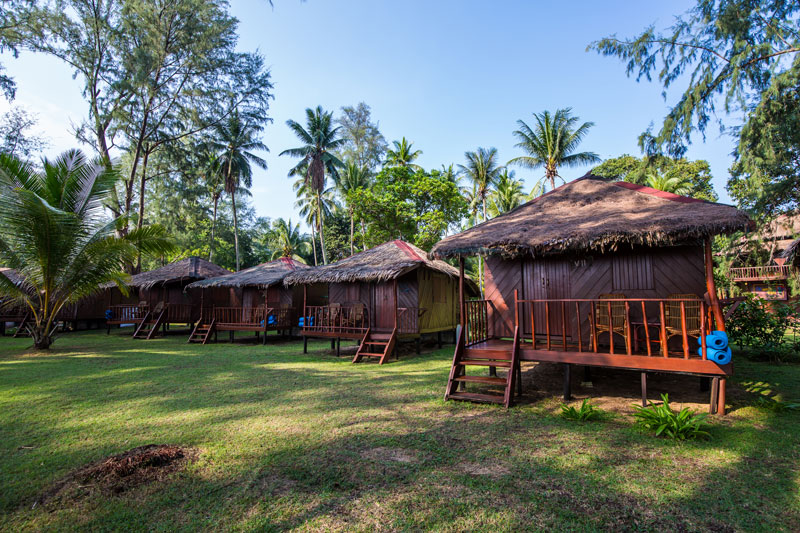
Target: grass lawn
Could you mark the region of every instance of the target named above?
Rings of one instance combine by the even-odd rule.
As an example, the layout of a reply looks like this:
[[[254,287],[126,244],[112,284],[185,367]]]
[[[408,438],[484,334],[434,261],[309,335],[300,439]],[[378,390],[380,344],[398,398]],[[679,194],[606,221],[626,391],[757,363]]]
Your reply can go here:
[[[633,427],[631,406],[636,400],[638,374],[624,374],[632,385],[614,398],[597,398],[617,406],[603,422],[576,423],[560,419],[558,394],[527,389],[523,403],[513,409],[442,401],[452,347],[386,364],[351,364],[347,357],[335,358],[326,342],[311,342],[308,356],[302,354],[302,342],[263,345],[186,345],[184,335],[140,342],[117,333],[87,332],[60,337],[51,353],[31,353],[29,339],[0,338],[0,529],[11,531],[52,529],[133,530],[420,530],[571,530],[800,531],[800,411],[771,409],[756,402],[759,389],[779,398],[800,399],[800,367],[736,361],[736,375],[729,387],[730,416],[712,418],[711,441],[677,443],[649,436]],[[35,505],[38,496],[73,469],[151,442],[196,447],[197,460],[158,481],[115,494],[80,487],[49,502]],[[604,376],[595,375],[599,391]],[[671,393],[675,405],[685,400]]]

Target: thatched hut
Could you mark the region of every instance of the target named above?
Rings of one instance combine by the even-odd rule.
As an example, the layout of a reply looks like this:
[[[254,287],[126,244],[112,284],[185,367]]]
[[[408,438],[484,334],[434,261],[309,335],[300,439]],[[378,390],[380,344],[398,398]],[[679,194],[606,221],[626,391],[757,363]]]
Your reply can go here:
[[[429,259],[424,251],[413,245],[400,240],[394,240],[328,265],[296,271],[286,276],[284,283],[288,286],[302,285],[305,291],[327,287],[328,305],[312,305],[306,297],[301,332],[305,337],[353,338],[362,342],[354,361],[373,355],[385,361],[398,338],[418,338],[422,334],[454,330],[458,323],[458,270],[444,261]],[[468,291],[474,291],[474,284],[468,279],[464,279]]]
[[[485,256],[485,300],[468,302],[462,294],[462,329],[447,390],[448,397],[510,404],[520,360],[565,363],[565,396],[569,396],[569,367],[573,364],[642,370],[643,397],[646,371],[667,371],[725,378],[731,371],[730,365],[720,365],[697,353],[697,339],[712,329],[724,329],[724,322],[714,286],[710,242],[712,235],[737,231],[749,226],[748,216],[733,207],[685,197],[625,182],[611,182],[589,175],[560,187],[509,212],[435,244],[431,257],[452,258],[481,254]],[[505,378],[468,376],[464,368],[473,365],[510,368]],[[502,387],[503,395],[460,392],[457,387],[468,382]],[[719,384],[724,396],[724,379]]]
[[[150,338],[157,333],[159,327],[168,328],[170,324],[194,324],[200,317],[201,304],[184,291],[185,286],[193,282],[214,277],[230,274],[230,271],[201,258],[190,257],[153,270],[134,275],[127,283],[132,292],[126,297],[116,286],[109,284],[103,287],[107,290],[105,298],[110,317],[107,321],[108,326],[133,323],[137,325],[133,337]]]
[[[203,303],[202,320],[198,322],[190,337],[190,342],[208,342],[212,333],[216,336],[217,331],[230,331],[233,339],[233,331],[254,331],[259,335],[263,331],[265,343],[268,331],[291,331],[302,305],[303,293],[301,286],[287,287],[283,284],[284,277],[296,271],[308,269],[308,266],[290,258],[281,258],[234,273],[194,282],[188,285],[185,290]]]

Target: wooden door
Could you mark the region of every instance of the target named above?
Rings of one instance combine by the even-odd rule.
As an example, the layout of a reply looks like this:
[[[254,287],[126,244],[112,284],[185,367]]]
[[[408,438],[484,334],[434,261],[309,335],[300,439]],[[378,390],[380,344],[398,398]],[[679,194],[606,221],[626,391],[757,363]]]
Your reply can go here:
[[[525,261],[523,268],[523,299],[546,300],[570,298],[570,269],[568,261],[554,260],[539,260],[537,261]],[[562,326],[561,303],[555,301],[549,305],[549,330],[551,335],[562,335]],[[547,311],[545,303],[538,303],[533,305],[536,325],[536,334],[545,334],[547,330]],[[526,305],[522,317],[525,322],[523,326],[523,332],[530,335],[531,319],[529,311],[530,306]],[[570,309],[567,308],[567,329],[569,330]]]
[[[394,328],[395,297],[393,281],[384,283],[373,284],[373,302],[371,322],[372,327],[382,330],[390,330]]]

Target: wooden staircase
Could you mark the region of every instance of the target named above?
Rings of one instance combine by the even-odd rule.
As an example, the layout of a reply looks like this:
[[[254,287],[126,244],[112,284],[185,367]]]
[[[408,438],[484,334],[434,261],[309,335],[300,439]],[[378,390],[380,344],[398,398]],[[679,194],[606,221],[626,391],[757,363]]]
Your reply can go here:
[[[167,307],[165,306],[154,320],[152,320],[154,313],[150,311],[143,317],[143,319],[133,334],[133,338],[150,340],[156,335],[160,327],[162,326],[167,315]]]
[[[352,362],[355,363],[361,362],[363,357],[372,358],[379,358],[379,364],[384,364],[395,348],[397,337],[397,331],[395,328],[391,333],[373,332],[369,328],[364,336],[354,357]]]
[[[30,318],[30,314],[26,314],[23,319],[18,326],[12,338],[16,338],[26,336],[24,337],[31,336],[27,329],[27,323]]]
[[[463,328],[459,328],[454,356],[444,400],[463,400],[467,401],[502,404],[507,408],[512,404],[515,385],[520,384],[519,346],[520,342],[518,326],[514,334],[514,340],[511,347],[492,347],[491,344],[485,346],[465,347],[464,342],[464,335]],[[491,367],[507,369],[505,377],[468,375],[465,370],[470,366],[479,367]],[[468,392],[458,389],[465,387],[469,383],[474,383],[501,387],[504,393],[486,392]]]
[[[203,323],[202,319],[197,322],[187,342],[190,343],[200,343],[204,345],[207,343],[216,326],[216,320],[212,319],[210,323]]]

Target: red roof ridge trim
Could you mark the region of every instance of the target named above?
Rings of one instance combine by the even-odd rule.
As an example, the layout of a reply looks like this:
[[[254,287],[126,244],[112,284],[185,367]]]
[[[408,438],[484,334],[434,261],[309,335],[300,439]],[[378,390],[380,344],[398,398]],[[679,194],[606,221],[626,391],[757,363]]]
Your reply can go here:
[[[616,186],[653,196],[663,199],[680,203],[705,203],[704,200],[683,196],[642,185],[622,181],[614,182]]]
[[[422,262],[426,261],[421,257],[419,255],[409,244],[399,239],[394,241],[395,245],[406,253],[412,260]]]

